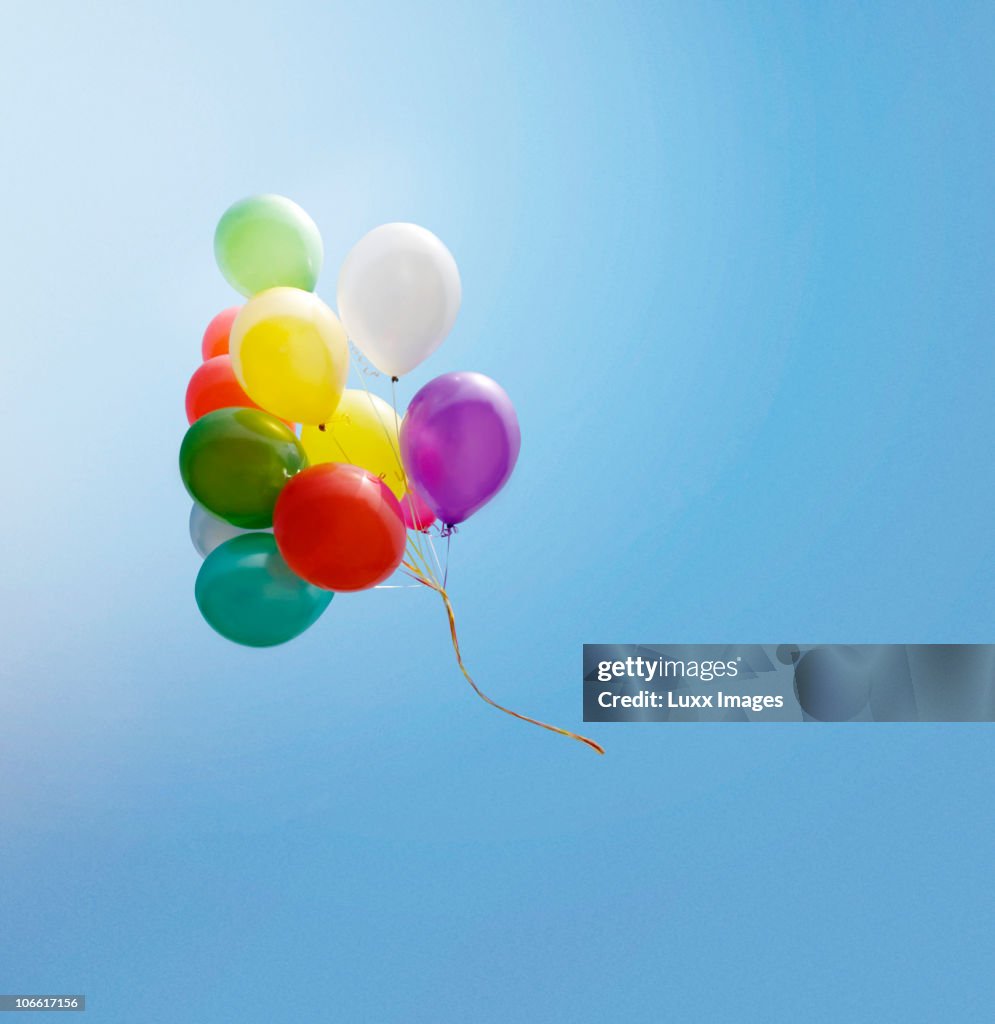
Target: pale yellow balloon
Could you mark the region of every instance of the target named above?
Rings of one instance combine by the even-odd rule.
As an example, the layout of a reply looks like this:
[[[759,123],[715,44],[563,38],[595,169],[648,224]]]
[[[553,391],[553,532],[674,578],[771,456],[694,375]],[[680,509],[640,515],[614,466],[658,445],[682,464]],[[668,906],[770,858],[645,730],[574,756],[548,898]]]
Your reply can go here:
[[[330,462],[349,463],[362,467],[382,479],[399,500],[405,493],[405,476],[401,466],[397,419],[393,408],[377,396],[361,389],[345,389],[335,413],[324,423],[324,431],[317,426],[304,426],[300,438],[311,465]]]
[[[230,333],[230,354],[233,369],[242,388],[263,409],[285,420],[305,424],[320,424],[333,415],[339,403],[347,379],[349,358],[346,333],[333,311],[311,292],[289,287],[277,287],[262,292],[250,299],[236,317]]]

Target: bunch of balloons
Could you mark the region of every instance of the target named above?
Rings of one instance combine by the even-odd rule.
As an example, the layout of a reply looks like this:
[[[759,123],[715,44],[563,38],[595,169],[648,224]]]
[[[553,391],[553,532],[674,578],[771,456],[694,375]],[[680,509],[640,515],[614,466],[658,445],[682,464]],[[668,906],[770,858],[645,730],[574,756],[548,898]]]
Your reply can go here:
[[[336,594],[377,587],[399,570],[440,594],[446,604],[457,659],[471,685],[488,703],[463,666],[443,572],[429,530],[445,536],[492,499],[509,479],[520,450],[520,429],[511,399],[493,379],[474,372],[443,373],[418,390],[404,414],[368,390],[365,371],[357,374],[360,387],[347,388],[351,344],[375,369],[395,383],[439,348],[453,326],[461,303],[461,282],[452,254],[432,232],[411,223],[390,223],[371,230],[349,252],[338,276],[337,314],[314,293],[323,261],[323,244],[315,223],[299,205],[280,195],[259,195],[236,202],[223,215],[214,234],[215,259],[226,280],[248,300],[220,313],[209,323],[202,340],[203,362],[190,379],[186,394],[187,429],[179,455],[181,477],[194,502],[189,523],[192,541],[204,560],[196,580],[195,598],[206,623],[229,640],[258,648],[287,642],[311,627]]]

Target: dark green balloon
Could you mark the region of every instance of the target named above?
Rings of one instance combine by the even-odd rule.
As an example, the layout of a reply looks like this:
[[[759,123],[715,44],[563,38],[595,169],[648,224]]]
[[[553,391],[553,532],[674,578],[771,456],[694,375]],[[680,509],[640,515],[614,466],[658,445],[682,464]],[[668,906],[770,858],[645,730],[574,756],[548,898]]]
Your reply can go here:
[[[265,411],[242,408],[226,408],[214,411],[200,418],[189,427],[181,446],[179,463],[182,479],[191,497],[216,515],[241,528],[262,529],[272,525],[275,502],[286,482],[308,465],[306,453],[298,438],[286,424]]]
[[[319,618],[332,599],[334,593],[311,585],[292,572],[278,550],[274,537],[269,532],[240,535],[224,543],[209,554],[202,565],[196,580],[195,597],[202,616],[214,630],[227,639],[246,646],[265,647],[284,643],[301,634]]]

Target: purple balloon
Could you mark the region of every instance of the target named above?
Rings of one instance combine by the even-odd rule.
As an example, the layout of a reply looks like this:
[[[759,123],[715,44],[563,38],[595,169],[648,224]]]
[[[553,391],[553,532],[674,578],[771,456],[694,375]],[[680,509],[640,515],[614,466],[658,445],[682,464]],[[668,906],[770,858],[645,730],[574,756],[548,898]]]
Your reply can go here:
[[[408,477],[420,495],[442,523],[452,525],[464,521],[496,495],[510,477],[520,451],[521,437],[517,417],[509,396],[493,379],[476,372],[454,372],[437,377],[421,388],[413,398],[401,424],[400,441],[402,458]]]

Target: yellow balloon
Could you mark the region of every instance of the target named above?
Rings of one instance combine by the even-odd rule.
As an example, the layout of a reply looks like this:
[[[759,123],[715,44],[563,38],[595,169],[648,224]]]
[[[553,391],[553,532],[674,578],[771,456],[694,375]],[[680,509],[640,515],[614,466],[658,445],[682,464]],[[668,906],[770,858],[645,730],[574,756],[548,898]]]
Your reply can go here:
[[[345,330],[332,310],[311,292],[289,287],[278,287],[261,292],[246,303],[234,321],[230,336],[230,353],[233,370],[242,388],[260,407],[285,420],[305,424],[321,424],[332,416],[338,405],[347,380],[349,355]]]
[[[324,430],[317,426],[303,426],[300,439],[311,465],[331,462],[350,463],[361,467],[381,478],[400,501],[405,492],[405,476],[401,466],[397,421],[394,410],[382,399],[364,390],[346,388],[335,412],[324,424]]]

